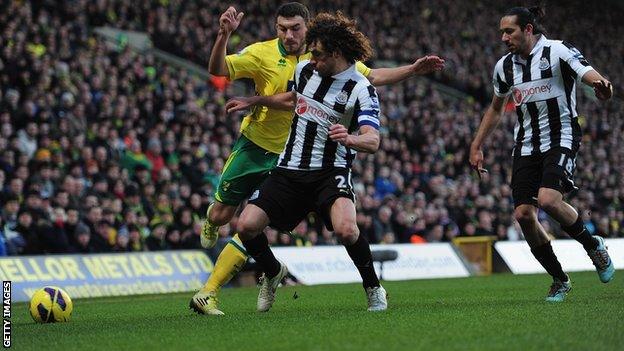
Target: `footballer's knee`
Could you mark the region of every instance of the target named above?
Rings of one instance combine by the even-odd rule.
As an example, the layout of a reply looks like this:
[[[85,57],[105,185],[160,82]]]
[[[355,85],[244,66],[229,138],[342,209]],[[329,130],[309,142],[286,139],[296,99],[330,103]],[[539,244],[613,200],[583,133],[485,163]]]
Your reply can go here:
[[[540,191],[538,198],[538,206],[546,212],[550,213],[556,209],[559,205],[562,200],[562,195],[558,192],[553,190],[551,191]]]
[[[239,235],[242,240],[249,240],[255,237],[269,224],[269,219],[265,211],[261,208],[252,204],[248,204],[239,217],[236,228]]]
[[[236,230],[239,236],[242,240],[247,240],[253,237],[252,235],[250,238],[250,234],[252,231],[252,229],[249,223],[246,222],[244,218],[240,217],[238,221],[236,226]]]
[[[243,212],[240,217],[237,223],[236,229],[239,236],[242,240],[249,240],[253,238],[259,234],[264,228],[259,226],[259,221],[252,216],[244,212]]]
[[[521,205],[517,207],[516,207],[514,211],[514,217],[518,222],[521,226],[524,225],[529,224],[533,221],[536,220],[536,216],[534,207],[530,205]]]
[[[356,223],[343,222],[338,224],[338,225],[334,227],[335,234],[340,242],[345,245],[350,245],[356,242],[359,236],[359,230]]]
[[[227,205],[220,202],[216,201],[210,208],[208,215],[209,221],[213,224],[219,226],[225,225],[230,222],[234,215],[238,206]]]

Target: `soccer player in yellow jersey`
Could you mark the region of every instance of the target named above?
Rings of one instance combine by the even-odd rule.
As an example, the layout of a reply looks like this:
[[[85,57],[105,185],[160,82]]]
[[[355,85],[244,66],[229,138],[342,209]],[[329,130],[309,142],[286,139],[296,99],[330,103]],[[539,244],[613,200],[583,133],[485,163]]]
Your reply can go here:
[[[292,2],[281,5],[278,9],[276,19],[277,39],[252,44],[236,54],[226,55],[226,47],[230,34],[239,27],[243,14],[230,6],[220,17],[220,28],[210,57],[209,72],[214,75],[225,76],[232,80],[249,77],[254,81],[256,93],[263,96],[269,96],[290,90],[295,67],[299,61],[309,59],[311,55],[306,50],[305,37],[310,16],[308,9],[300,3]],[[201,240],[203,248],[214,247],[218,237],[218,228],[231,220],[240,204],[246,200],[268,175],[274,167],[287,139],[292,119],[292,111],[278,110],[259,106],[243,119],[241,132],[224,167],[215,196],[215,202],[209,206],[202,230]],[[203,288],[192,297],[190,307],[200,314],[223,315],[217,305],[217,293],[244,265],[248,256],[239,238],[236,234],[233,239],[226,245],[217,260],[213,272]],[[425,56],[412,64],[394,68],[370,69],[359,61],[356,68],[376,86],[398,82],[411,76],[426,74],[443,68],[445,61],[436,56]]]

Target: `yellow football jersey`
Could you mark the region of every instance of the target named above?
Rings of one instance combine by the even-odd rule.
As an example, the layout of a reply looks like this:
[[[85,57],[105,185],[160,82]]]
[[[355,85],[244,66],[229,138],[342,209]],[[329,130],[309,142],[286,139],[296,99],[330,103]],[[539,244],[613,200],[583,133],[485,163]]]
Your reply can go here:
[[[246,47],[238,53],[226,56],[226,61],[229,72],[229,80],[244,78],[249,78],[254,81],[256,94],[263,96],[268,96],[289,91],[292,87],[295,68],[299,61],[310,59],[311,54],[307,53],[298,56],[287,54],[278,38],[272,40],[255,43]],[[244,119],[241,125],[241,133],[257,145],[268,151],[275,153],[281,153],[289,133],[293,112],[273,109],[263,106],[257,106]],[[359,61],[356,66],[359,72],[366,76],[370,74],[371,69]]]

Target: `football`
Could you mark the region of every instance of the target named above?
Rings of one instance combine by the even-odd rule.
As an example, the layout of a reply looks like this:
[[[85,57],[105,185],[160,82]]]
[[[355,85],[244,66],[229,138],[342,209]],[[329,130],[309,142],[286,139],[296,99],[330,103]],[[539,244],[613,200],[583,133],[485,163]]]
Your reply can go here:
[[[71,299],[67,293],[60,288],[52,286],[47,286],[33,293],[30,301],[29,310],[32,317],[37,323],[43,323],[66,322],[70,320],[73,307]]]

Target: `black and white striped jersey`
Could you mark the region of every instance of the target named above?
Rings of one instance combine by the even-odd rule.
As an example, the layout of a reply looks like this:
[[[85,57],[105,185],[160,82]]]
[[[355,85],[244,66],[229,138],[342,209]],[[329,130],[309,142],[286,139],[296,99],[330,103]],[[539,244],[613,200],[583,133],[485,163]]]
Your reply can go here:
[[[321,77],[313,68],[312,64],[307,60],[299,63],[295,69],[294,86],[297,97],[296,107],[289,136],[285,148],[278,161],[278,167],[294,170],[316,170],[334,167],[344,167],[349,168],[357,152],[333,141],[328,137],[329,127],[334,124],[339,123],[348,128],[350,134],[355,131],[361,126],[368,125],[378,129],[380,108],[376,91],[367,78],[357,71],[355,65],[340,73],[331,77]]]
[[[514,130],[515,143],[514,154],[529,155],[543,153],[553,147],[559,146],[576,151],[580,145],[581,131],[577,120],[576,101],[576,84],[580,83],[584,74],[593,69],[578,50],[565,42],[547,39],[543,34],[526,60],[511,53],[501,58],[496,64],[493,77],[494,93],[501,98],[511,94],[516,107],[517,121]]]

